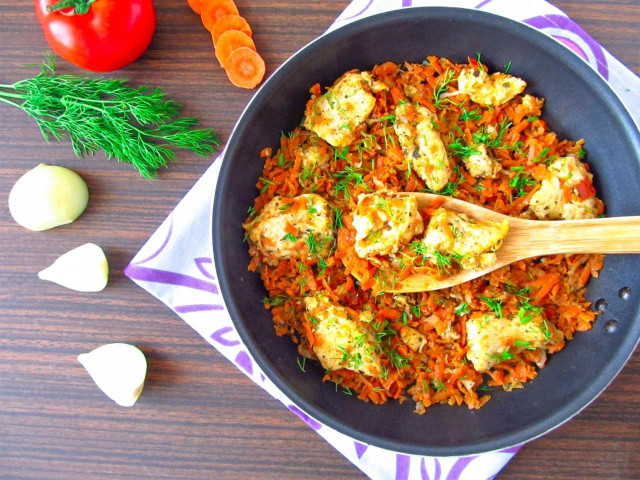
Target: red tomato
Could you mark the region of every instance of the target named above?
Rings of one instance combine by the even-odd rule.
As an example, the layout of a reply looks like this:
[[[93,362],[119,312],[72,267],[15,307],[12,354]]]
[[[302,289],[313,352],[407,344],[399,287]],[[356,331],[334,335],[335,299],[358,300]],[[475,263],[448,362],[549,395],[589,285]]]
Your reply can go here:
[[[62,0],[64,5],[76,6],[78,13],[71,14],[73,7],[66,8],[61,10],[48,12],[47,7],[58,3],[58,0],[35,0],[35,10],[47,41],[53,50],[64,59],[80,67],[97,72],[106,72],[116,70],[129,64],[142,55],[148,47],[155,29],[155,12],[152,0]],[[86,13],[81,12],[88,9]]]

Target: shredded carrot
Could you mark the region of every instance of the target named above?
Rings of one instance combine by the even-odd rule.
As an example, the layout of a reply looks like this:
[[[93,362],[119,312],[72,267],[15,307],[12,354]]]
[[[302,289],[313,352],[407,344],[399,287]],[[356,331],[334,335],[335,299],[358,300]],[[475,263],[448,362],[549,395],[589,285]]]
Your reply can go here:
[[[538,302],[542,300],[560,280],[558,273],[552,272],[544,275],[540,278],[536,280],[528,283],[530,287],[539,287],[536,297],[536,299]]]
[[[311,353],[325,342],[306,309],[304,297],[321,296],[336,306],[340,306],[365,335],[358,342],[372,341],[383,376],[366,375],[352,365],[328,371],[323,377],[360,399],[375,404],[411,398],[420,414],[436,403],[480,408],[490,400],[492,395],[479,395],[481,385],[515,389],[536,377],[550,355],[562,349],[576,333],[590,329],[597,316],[584,296],[586,283],[602,269],[602,255],[557,255],[519,261],[472,281],[440,291],[400,295],[385,293],[414,273],[438,277],[444,275],[431,260],[419,257],[421,233],[389,255],[361,258],[355,248],[357,234],[352,215],[361,195],[383,190],[402,192],[424,191],[427,185],[413,164],[408,163],[394,128],[396,106],[406,102],[406,122],[416,122],[419,104],[433,113],[433,124],[445,144],[452,171],[444,193],[511,216],[533,219],[529,203],[549,173],[545,160],[554,156],[580,155],[584,141],[561,140],[540,117],[544,99],[516,97],[497,108],[474,104],[466,95],[456,91],[456,75],[466,66],[430,55],[425,63],[382,63],[369,72],[380,89],[374,92],[375,104],[368,120],[353,129],[354,141],[346,147],[332,147],[314,133],[299,127],[280,138],[280,147],[261,150],[264,167],[258,186],[262,193],[254,202],[255,210],[244,225],[249,232],[263,209],[275,196],[290,199],[292,215],[307,211],[307,202],[295,201],[296,196],[312,193],[323,197],[331,208],[333,228],[326,255],[309,255],[305,246],[302,256],[281,259],[266,254],[250,241],[251,270],[259,273],[270,297],[264,304],[272,314],[276,335],[289,335],[302,351]],[[467,327],[478,314],[483,318],[524,319],[550,337],[543,348],[526,349],[516,336],[509,338],[499,362],[481,373],[467,355],[471,348]],[[453,142],[466,147],[484,143],[488,154],[499,162],[502,169],[490,178],[474,177],[465,166],[463,153],[450,146]],[[589,179],[562,191],[563,202],[594,198],[597,213],[605,209]],[[334,101],[329,90],[317,83],[310,87],[307,106],[311,111],[321,97]],[[425,227],[446,198],[443,194],[435,203],[417,209]],[[370,216],[371,224],[380,232],[388,225],[388,213],[380,206]],[[303,228],[291,223],[284,225],[282,233],[294,235],[302,247]],[[436,90],[454,73],[445,90],[450,100],[444,108]],[[250,45],[225,49],[230,58],[240,50],[249,55]],[[452,228],[441,228],[444,241],[456,239]],[[262,238],[262,246],[274,249],[277,241]],[[226,42],[222,38],[235,30],[227,30],[218,37],[218,47]],[[473,58],[468,65],[480,65]]]

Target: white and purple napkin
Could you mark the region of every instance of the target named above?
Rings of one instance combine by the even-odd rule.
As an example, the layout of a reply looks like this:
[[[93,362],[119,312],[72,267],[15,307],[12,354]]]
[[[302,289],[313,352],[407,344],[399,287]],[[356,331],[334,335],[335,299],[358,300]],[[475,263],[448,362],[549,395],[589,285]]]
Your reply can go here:
[[[125,269],[125,274],[136,283],[166,304],[216,349],[257,384],[282,403],[369,477],[375,480],[492,480],[522,447],[516,447],[475,456],[438,458],[407,455],[363,444],[316,421],[291,402],[260,370],[239,338],[224,304],[219,288],[212,257],[210,216],[218,175],[224,156],[223,151]],[[358,19],[395,9],[422,6],[445,6],[478,9],[523,22],[549,35],[579,55],[609,83],[626,105],[636,122],[640,125],[640,80],[560,10],[543,0],[516,1],[512,0],[452,0],[448,1],[408,0],[354,0],[327,31],[331,31]]]

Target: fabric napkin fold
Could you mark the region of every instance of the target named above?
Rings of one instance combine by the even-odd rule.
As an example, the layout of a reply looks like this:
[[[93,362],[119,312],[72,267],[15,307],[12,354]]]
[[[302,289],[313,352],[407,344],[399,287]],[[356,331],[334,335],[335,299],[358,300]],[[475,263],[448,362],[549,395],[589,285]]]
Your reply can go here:
[[[519,446],[476,456],[436,458],[407,455],[363,444],[316,421],[291,402],[261,371],[241,341],[226,309],[221,295],[212,257],[210,215],[218,176],[224,157],[223,151],[142,248],[125,269],[125,275],[167,305],[217,350],[257,384],[282,403],[369,477],[375,480],[426,480],[488,480],[494,478],[519,450]],[[551,36],[581,57],[609,83],[626,105],[636,122],[640,125],[640,79],[605,50],[581,28],[560,10],[543,0],[518,1],[508,0],[454,0],[450,1],[408,0],[354,0],[333,23],[328,32],[361,18],[395,9],[422,6],[443,6],[479,9],[523,22]]]

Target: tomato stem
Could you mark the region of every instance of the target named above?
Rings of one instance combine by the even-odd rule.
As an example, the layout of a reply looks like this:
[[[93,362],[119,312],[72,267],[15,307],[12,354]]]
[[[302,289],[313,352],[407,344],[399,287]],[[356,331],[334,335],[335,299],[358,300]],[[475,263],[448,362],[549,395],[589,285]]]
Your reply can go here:
[[[90,7],[96,0],[59,0],[56,4],[50,5],[46,7],[47,12],[51,12],[63,10],[71,8],[72,10],[68,12],[60,12],[66,15],[83,15],[89,13]]]

